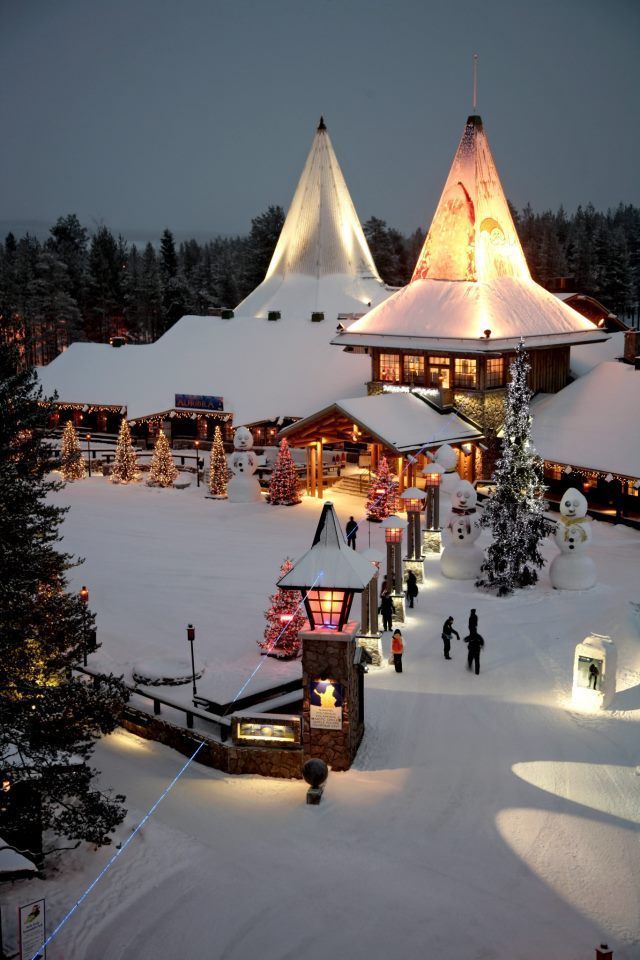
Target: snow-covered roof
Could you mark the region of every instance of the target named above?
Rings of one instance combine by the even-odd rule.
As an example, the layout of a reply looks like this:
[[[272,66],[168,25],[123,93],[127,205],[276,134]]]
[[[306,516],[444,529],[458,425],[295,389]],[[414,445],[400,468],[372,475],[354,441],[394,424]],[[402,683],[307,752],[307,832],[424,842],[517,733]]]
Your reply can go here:
[[[315,136],[264,281],[235,308],[238,316],[267,317],[269,311],[279,310],[283,316],[292,316],[299,320],[309,319],[311,312],[324,312],[326,317],[335,320],[339,313],[362,313],[388,296],[391,291],[380,279],[322,117]]]
[[[532,281],[480,118],[472,115],[467,123],[410,284],[349,326],[332,341],[340,344],[468,350],[478,352],[512,348],[523,336],[529,347],[553,345],[602,338],[591,322]]]
[[[532,441],[540,456],[547,460],[640,479],[640,428],[638,422],[638,411],[640,407],[640,373],[632,365],[606,360],[556,394],[538,396],[532,403]]]
[[[481,435],[479,431],[454,413],[441,413],[413,394],[398,392],[340,400],[281,431],[282,436],[303,431],[307,424],[334,410],[341,413],[384,445],[399,452],[417,450],[424,446],[430,448],[446,442],[461,442],[475,439]]]
[[[616,331],[608,335],[608,339],[595,343],[572,346],[570,353],[570,372],[575,377],[580,377],[592,370],[596,365],[606,360],[618,359],[624,356],[625,331]]]
[[[288,319],[272,322],[255,318],[224,320],[217,317],[186,316],[153,344],[129,345],[116,349],[106,344],[76,343],[37,373],[47,395],[57,390],[60,401],[125,405],[129,420],[175,407],[175,393],[223,396],[225,411],[232,411],[235,425],[284,416],[304,416],[337,397],[363,394],[370,375],[370,360],[367,356],[347,355],[329,345],[335,327],[330,321],[316,322]]]
[[[322,511],[312,546],[278,582],[278,587],[327,589],[341,588],[362,591],[372,579],[373,571],[370,561],[347,546],[332,503],[326,501]]]
[[[0,876],[4,874],[25,873],[37,873],[38,869],[33,862],[7,844],[4,839],[0,836]]]

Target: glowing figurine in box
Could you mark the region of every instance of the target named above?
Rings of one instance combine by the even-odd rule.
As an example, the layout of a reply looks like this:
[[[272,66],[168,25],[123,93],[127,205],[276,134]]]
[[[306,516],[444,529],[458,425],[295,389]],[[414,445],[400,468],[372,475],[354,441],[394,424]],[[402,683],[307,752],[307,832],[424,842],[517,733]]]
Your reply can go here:
[[[617,652],[613,641],[607,636],[592,634],[576,646],[573,673],[573,703],[585,707],[608,707],[615,695],[616,685]]]

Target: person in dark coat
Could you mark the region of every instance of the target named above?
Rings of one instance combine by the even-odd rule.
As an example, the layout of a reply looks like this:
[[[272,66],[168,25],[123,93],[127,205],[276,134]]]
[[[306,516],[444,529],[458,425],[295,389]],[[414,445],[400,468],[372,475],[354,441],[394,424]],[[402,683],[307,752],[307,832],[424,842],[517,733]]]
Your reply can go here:
[[[407,575],[407,582],[406,593],[410,608],[414,608],[414,601],[418,594],[418,588],[417,579],[415,573],[410,570]]]
[[[394,610],[392,598],[390,592],[386,592],[381,595],[379,608],[379,612],[382,616],[383,620],[383,631],[392,630],[392,618]]]
[[[453,627],[454,618],[450,615],[445,622],[442,629],[442,636],[445,659],[451,659],[450,652],[451,637],[454,633],[459,641],[460,637],[458,633]]]
[[[480,653],[481,649],[484,645],[484,639],[475,631],[470,631],[469,635],[463,641],[468,644],[468,650],[467,667],[471,671],[473,662],[475,665],[475,674],[478,675],[480,671]]]
[[[475,608],[472,608],[470,612],[468,626],[469,633],[477,632],[478,622],[478,617]]]
[[[402,663],[402,657],[404,650],[404,641],[400,630],[396,629],[393,634],[391,644],[391,651],[394,663],[395,671],[399,673],[403,672]]]
[[[358,524],[355,520],[353,516],[350,516],[345,528],[347,543],[347,545],[352,547],[353,550],[356,550],[356,537],[358,528]]]

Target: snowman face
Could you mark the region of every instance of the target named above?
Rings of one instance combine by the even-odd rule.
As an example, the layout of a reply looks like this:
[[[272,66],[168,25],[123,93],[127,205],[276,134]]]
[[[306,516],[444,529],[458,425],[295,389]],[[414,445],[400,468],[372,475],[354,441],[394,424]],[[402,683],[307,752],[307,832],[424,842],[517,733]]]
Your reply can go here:
[[[587,510],[587,500],[579,491],[574,488],[569,488],[561,499],[560,508],[561,515],[570,518],[580,518],[586,516]]]
[[[477,495],[472,485],[467,481],[462,481],[452,494],[452,505],[458,509],[471,509],[475,508],[477,500]]]
[[[251,449],[253,445],[253,438],[251,432],[245,427],[240,427],[235,431],[234,438],[234,447],[236,450],[243,451]]]

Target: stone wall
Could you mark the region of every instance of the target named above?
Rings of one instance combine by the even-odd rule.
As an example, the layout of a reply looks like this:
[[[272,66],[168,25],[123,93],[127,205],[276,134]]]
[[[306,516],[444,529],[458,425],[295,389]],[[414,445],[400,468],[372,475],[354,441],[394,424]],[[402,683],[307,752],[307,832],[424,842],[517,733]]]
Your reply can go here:
[[[222,743],[198,731],[188,730],[128,706],[120,723],[122,727],[142,738],[162,743],[187,756],[192,756],[201,740],[206,743],[197,756],[197,762],[230,774],[249,774],[282,778],[302,778],[303,753],[301,748],[280,749],[237,746],[232,743]]]

